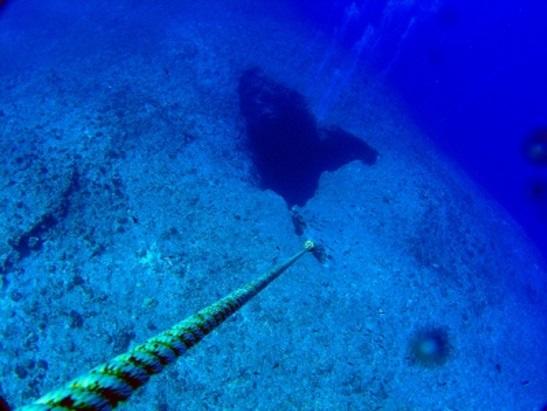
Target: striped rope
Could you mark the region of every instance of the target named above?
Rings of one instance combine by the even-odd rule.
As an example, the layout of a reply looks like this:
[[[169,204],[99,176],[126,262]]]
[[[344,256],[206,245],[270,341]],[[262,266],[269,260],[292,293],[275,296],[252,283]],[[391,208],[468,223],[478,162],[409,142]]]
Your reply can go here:
[[[70,382],[63,387],[47,394],[30,405],[19,408],[15,411],[106,411],[111,410],[127,399],[153,376],[196,344],[265,288],[295,262],[308,251],[312,251],[315,245],[312,241],[307,241],[301,251],[286,261],[260,277],[182,321],[171,328],[105,363],[94,368],[89,372]]]

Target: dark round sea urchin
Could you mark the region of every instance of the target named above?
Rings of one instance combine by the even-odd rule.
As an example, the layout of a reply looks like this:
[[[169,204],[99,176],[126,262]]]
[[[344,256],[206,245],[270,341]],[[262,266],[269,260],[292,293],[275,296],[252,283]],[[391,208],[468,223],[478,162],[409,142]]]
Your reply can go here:
[[[429,326],[417,330],[410,338],[409,351],[410,360],[412,364],[418,364],[427,367],[431,367],[443,365],[447,360],[451,351],[451,344],[450,344],[447,330],[443,327]]]

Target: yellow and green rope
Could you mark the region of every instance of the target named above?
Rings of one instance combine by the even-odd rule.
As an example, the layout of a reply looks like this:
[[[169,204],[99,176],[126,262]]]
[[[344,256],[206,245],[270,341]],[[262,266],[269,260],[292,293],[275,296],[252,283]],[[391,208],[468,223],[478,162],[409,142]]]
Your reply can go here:
[[[105,363],[94,368],[89,372],[73,380],[60,389],[50,392],[30,405],[21,407],[16,411],[107,411],[116,407],[131,396],[136,390],[144,385],[149,379],[175,360],[221,324],[266,287],[308,251],[312,251],[316,245],[311,241],[307,241],[302,250],[270,271],[205,308],[156,336]]]

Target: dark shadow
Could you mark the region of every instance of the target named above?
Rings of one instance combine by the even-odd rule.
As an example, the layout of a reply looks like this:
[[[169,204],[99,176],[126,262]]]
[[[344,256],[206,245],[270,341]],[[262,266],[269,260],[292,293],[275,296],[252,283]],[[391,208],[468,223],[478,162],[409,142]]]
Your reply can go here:
[[[6,8],[7,2],[7,0],[0,0],[0,16],[2,15]]]
[[[0,411],[10,411],[11,409],[8,405],[8,404],[1,396],[0,399]]]
[[[377,159],[377,152],[362,140],[338,127],[320,128],[308,107],[305,98],[297,92],[269,78],[258,69],[253,69],[243,72],[239,84],[240,110],[247,124],[248,147],[261,180],[261,188],[273,190],[283,197],[289,206],[298,205],[302,206],[313,196],[317,188],[320,175],[324,171],[333,171],[353,160],[359,160],[372,165]]]

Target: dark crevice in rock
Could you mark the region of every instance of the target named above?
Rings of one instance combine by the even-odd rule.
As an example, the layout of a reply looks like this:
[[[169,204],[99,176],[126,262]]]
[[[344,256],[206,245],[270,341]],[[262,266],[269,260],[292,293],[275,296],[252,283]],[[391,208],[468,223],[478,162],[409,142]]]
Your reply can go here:
[[[339,127],[335,126],[323,127],[318,126],[315,118],[308,108],[305,98],[296,91],[274,81],[255,68],[245,71],[240,78],[238,91],[240,100],[240,109],[247,126],[248,148],[260,178],[262,188],[273,190],[283,197],[289,207],[296,205],[304,205],[315,193],[321,173],[325,171],[333,171],[353,160],[359,160],[367,164],[374,164],[377,158],[377,152],[364,141]]]
[[[307,227],[307,225],[303,217],[298,211],[295,206],[294,207],[290,209],[291,221],[292,222],[295,234],[299,237],[303,235]]]
[[[79,173],[75,168],[72,172],[66,188],[61,194],[57,202],[49,207],[49,209],[27,230],[9,241],[16,254],[11,256],[8,260],[8,265],[13,267],[13,263],[26,257],[32,252],[40,249],[44,241],[45,234],[61,222],[67,216],[72,195],[79,189]]]

